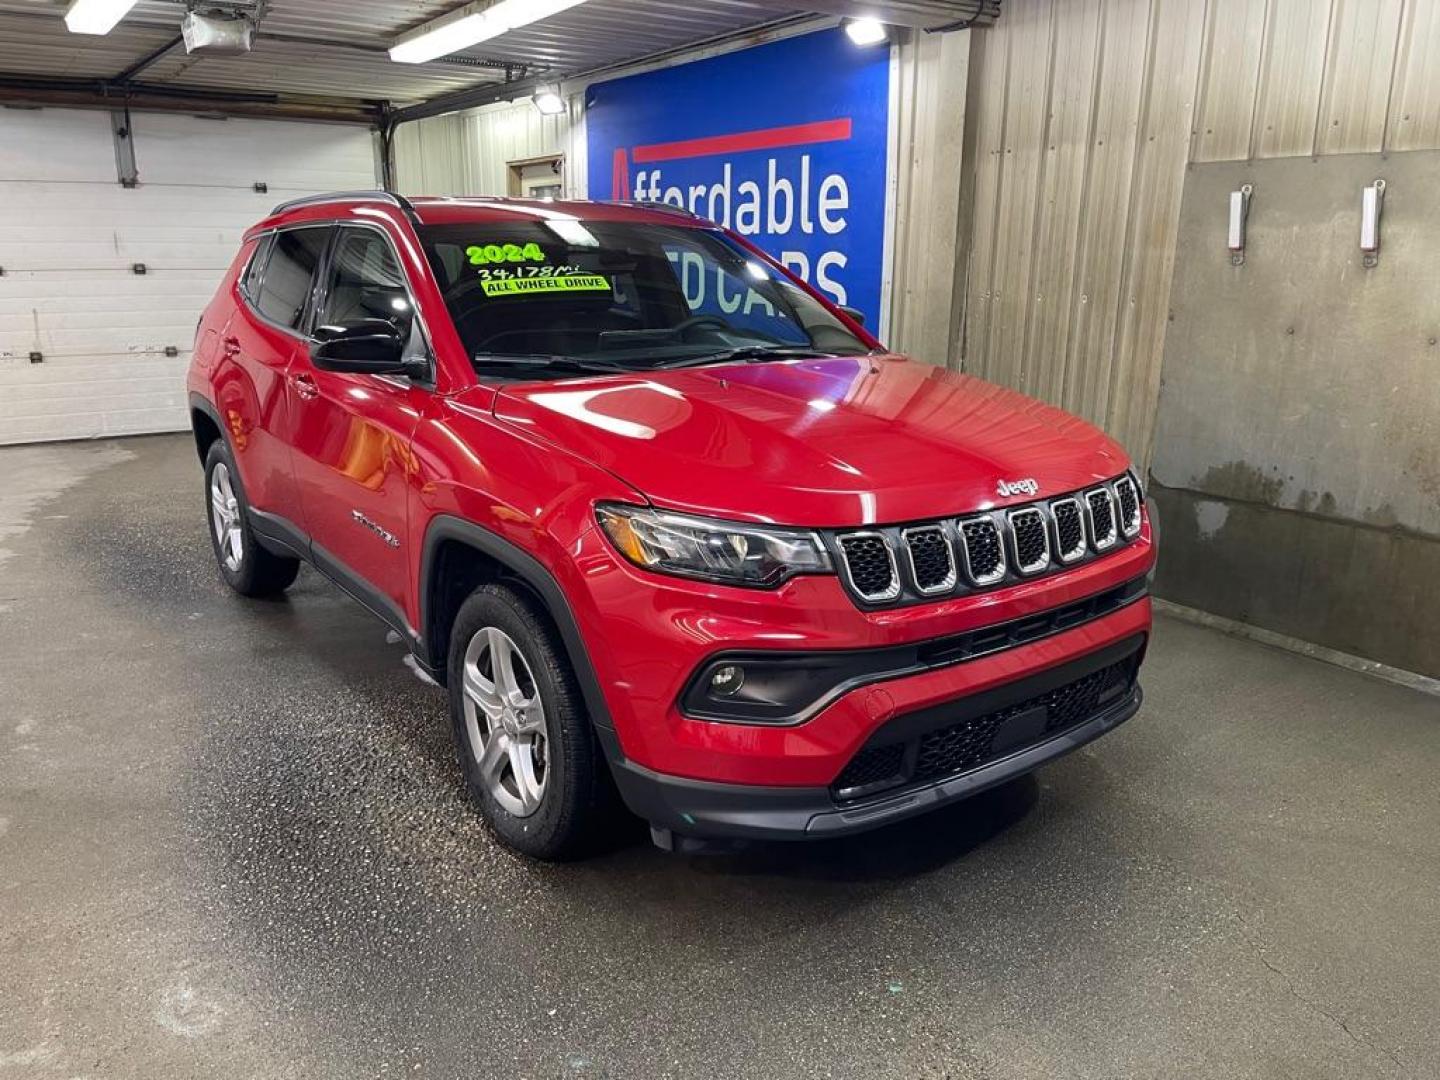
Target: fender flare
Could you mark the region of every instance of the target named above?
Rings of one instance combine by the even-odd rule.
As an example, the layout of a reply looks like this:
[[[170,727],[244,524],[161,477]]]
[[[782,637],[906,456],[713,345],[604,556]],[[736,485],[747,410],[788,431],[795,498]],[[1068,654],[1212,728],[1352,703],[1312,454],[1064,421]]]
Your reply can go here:
[[[600,684],[569,600],[553,574],[528,552],[497,534],[475,523],[447,514],[435,515],[427,527],[423,544],[420,574],[420,626],[430,663],[443,671],[448,659],[434,655],[432,644],[434,636],[431,632],[431,582],[436,551],[443,542],[456,541],[471,547],[493,560],[532,590],[544,605],[559,632],[564,649],[575,673],[592,722],[607,733],[613,731],[613,723]]]
[[[193,414],[197,411],[204,413],[216,426],[222,440],[230,447],[229,434],[225,424],[214,404],[203,395],[192,390],[188,395],[188,401],[192,432],[194,428]]]

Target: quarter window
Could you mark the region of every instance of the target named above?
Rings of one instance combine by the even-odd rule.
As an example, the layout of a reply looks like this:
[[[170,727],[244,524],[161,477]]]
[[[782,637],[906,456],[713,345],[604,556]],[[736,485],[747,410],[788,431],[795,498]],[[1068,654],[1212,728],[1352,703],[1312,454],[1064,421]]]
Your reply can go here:
[[[270,256],[266,264],[258,293],[253,293],[257,307],[266,318],[280,325],[294,329],[299,329],[312,287],[315,271],[325,247],[329,231],[328,226],[284,230],[276,234]]]
[[[263,273],[273,240],[273,234],[267,234],[260,239],[252,255],[242,280],[242,287],[247,297],[254,298],[258,296]]]

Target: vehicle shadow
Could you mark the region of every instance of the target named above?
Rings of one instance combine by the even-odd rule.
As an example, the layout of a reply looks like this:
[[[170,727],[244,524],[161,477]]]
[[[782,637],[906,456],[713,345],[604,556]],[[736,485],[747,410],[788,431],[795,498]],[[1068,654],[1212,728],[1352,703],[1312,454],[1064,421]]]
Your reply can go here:
[[[694,873],[736,877],[751,877],[841,883],[894,881],[926,874],[958,861],[1015,826],[1030,814],[1038,802],[1039,786],[1033,774],[1027,774],[947,807],[878,829],[844,838],[793,842],[759,842],[714,846],[700,852],[671,855],[652,848],[646,855],[683,864]],[[600,858],[632,859],[649,846],[648,829],[638,820],[623,832]]]

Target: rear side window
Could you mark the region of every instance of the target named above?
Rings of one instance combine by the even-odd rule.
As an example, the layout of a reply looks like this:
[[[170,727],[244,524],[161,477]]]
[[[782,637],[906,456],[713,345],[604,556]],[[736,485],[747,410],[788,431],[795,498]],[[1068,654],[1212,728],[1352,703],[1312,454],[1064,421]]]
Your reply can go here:
[[[314,276],[329,234],[328,226],[285,230],[277,233],[258,290],[250,292],[260,312],[271,321],[290,328],[299,328],[311,290]]]

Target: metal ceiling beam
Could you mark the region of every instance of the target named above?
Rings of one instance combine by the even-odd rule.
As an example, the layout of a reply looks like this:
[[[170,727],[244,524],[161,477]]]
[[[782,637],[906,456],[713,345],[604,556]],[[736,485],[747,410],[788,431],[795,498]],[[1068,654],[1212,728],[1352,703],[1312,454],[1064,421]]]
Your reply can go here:
[[[335,103],[288,100],[277,94],[218,90],[130,82],[122,85],[102,80],[0,75],[0,104],[14,104],[112,110],[123,105],[141,111],[198,113],[209,112],[248,117],[287,119],[307,119],[377,125],[384,111],[379,103]]]

